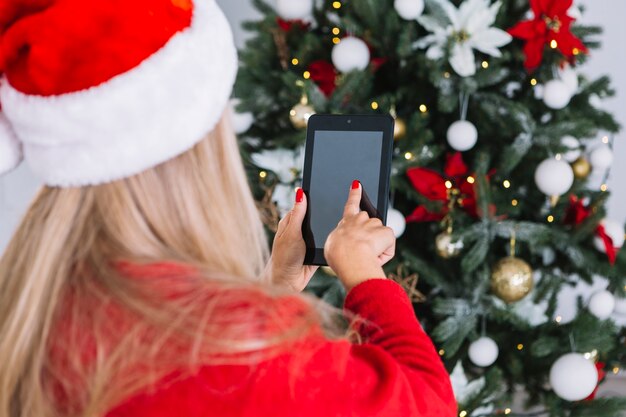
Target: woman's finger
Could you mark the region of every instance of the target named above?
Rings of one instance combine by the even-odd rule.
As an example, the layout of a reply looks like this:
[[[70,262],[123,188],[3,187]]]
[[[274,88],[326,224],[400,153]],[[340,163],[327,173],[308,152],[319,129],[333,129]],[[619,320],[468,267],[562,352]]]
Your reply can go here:
[[[305,194],[302,188],[297,188],[296,193],[295,203],[290,213],[291,217],[288,227],[289,232],[301,237],[302,225],[306,214],[307,206],[307,199]]]
[[[361,191],[361,185],[358,180],[354,180],[352,184],[346,204],[344,210],[343,217],[353,216],[360,212]]]

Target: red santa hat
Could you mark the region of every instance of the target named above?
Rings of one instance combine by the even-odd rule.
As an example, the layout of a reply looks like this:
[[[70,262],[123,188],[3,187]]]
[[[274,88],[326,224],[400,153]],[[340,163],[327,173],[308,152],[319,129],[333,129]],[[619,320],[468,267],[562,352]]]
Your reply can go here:
[[[46,184],[61,187],[93,185],[131,176],[179,155],[192,147],[214,128],[228,103],[237,70],[237,56],[229,24],[214,0],[1,0],[0,8],[0,175],[16,167],[23,158]]]

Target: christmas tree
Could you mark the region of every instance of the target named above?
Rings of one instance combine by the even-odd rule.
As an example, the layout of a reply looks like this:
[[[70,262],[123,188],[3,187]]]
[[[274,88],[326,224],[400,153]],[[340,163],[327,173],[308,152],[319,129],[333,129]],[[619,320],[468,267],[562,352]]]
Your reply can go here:
[[[605,375],[626,366],[626,331],[609,318],[614,310],[625,311],[626,260],[623,225],[606,218],[607,180],[612,162],[612,137],[620,128],[611,115],[600,108],[601,100],[612,95],[609,78],[589,79],[579,70],[597,44],[600,28],[580,25],[581,11],[568,0],[512,0],[498,3],[490,0],[418,0],[278,0],[271,6],[263,0],[252,0],[264,19],[244,24],[252,35],[240,55],[242,65],[235,91],[237,97],[235,123],[262,213],[270,230],[282,213],[291,207],[294,187],[299,186],[306,121],[314,113],[390,114],[396,118],[395,145],[392,178],[392,203],[388,223],[398,235],[397,256],[387,267],[389,277],[401,283],[413,299],[417,316],[437,345],[452,378],[461,416],[519,415],[554,416],[619,416],[626,407],[626,398],[595,398],[595,391]],[[559,293],[582,281],[591,283],[600,276],[607,289],[579,299],[575,317],[567,321],[557,314]],[[345,292],[327,267],[312,280],[309,290],[331,303],[340,305]],[[526,404],[512,406],[520,388],[526,393]]]

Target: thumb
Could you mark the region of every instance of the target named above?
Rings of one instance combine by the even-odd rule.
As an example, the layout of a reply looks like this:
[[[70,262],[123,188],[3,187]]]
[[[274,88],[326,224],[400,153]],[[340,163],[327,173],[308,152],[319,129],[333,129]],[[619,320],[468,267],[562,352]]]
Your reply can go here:
[[[296,201],[291,213],[289,224],[289,229],[298,231],[300,233],[303,221],[306,214],[308,201],[305,193],[302,188],[298,188],[296,192]]]

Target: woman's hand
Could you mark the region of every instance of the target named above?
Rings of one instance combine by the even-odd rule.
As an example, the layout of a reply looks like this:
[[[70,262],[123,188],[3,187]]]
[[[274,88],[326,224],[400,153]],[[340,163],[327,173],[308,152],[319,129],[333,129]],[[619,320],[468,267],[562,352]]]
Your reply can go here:
[[[361,185],[358,181],[354,181],[344,211],[343,218],[335,230],[329,235],[324,248],[324,255],[329,265],[336,273],[348,291],[360,283],[373,278],[386,278],[382,267],[386,263],[395,256],[395,244],[396,240],[392,229],[385,227],[379,218],[370,218],[366,212],[359,211],[362,189]]]
[[[277,232],[273,243],[272,254],[266,269],[266,277],[275,285],[284,286],[298,292],[304,289],[318,268],[317,266],[303,265],[306,249],[305,243],[302,234],[302,225],[307,209],[307,200],[302,188],[297,189],[295,206],[279,223]]]

